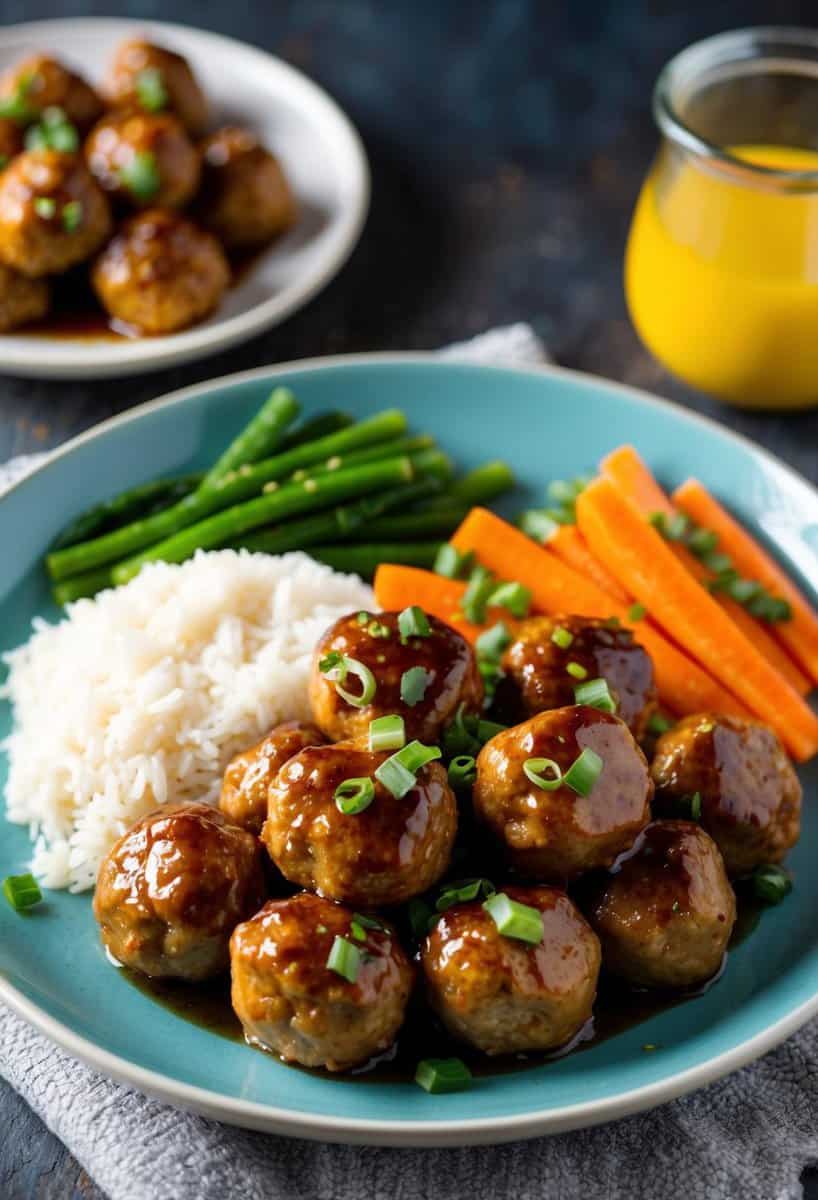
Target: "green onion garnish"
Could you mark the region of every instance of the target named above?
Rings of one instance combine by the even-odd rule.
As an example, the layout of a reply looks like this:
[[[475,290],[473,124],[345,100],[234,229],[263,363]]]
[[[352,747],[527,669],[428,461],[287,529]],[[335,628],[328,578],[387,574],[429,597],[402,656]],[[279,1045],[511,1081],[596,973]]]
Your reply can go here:
[[[654,713],[649,719],[647,728],[648,732],[656,736],[660,736],[674,726],[674,722],[660,713]]]
[[[356,815],[366,810],[371,804],[374,798],[375,790],[372,780],[366,777],[349,778],[337,786],[334,792],[334,800],[339,811],[345,815]]]
[[[701,561],[706,568],[718,576],[723,575],[727,572],[733,570],[733,563],[731,558],[725,554],[716,551],[712,551],[701,554]]]
[[[477,737],[481,746],[494,737],[499,733],[504,732],[508,726],[481,718],[477,723]]]
[[[752,883],[754,892],[757,897],[767,903],[776,904],[782,901],[792,888],[791,880],[785,871],[779,866],[771,864],[757,866],[752,875]]]
[[[617,706],[610,692],[606,678],[598,678],[577,684],[574,688],[575,700],[578,705],[585,705],[610,714],[616,713]]]
[[[574,640],[574,635],[568,630],[561,626],[556,626],[551,635],[551,641],[561,649],[566,650],[570,647]]]
[[[70,201],[63,206],[61,213],[61,217],[64,230],[68,233],[75,233],[80,226],[82,219],[82,205],[80,201]]]
[[[473,786],[476,780],[476,761],[473,756],[463,755],[458,755],[450,761],[448,769],[448,781],[454,791],[464,790]]]
[[[390,932],[389,927],[377,918],[356,912],[353,915],[354,920],[361,926],[366,929],[376,930],[387,933]]]
[[[359,661],[333,650],[319,661],[319,671],[327,676],[334,684],[337,694],[353,707],[362,708],[368,705],[374,697],[377,686],[374,675],[368,667]],[[350,674],[357,677],[361,681],[362,690],[358,696],[350,692],[343,686]]]
[[[587,746],[563,776],[563,784],[569,787],[580,796],[587,797],[591,792],[603,768],[604,763],[600,755]]]
[[[15,911],[20,912],[37,904],[43,899],[42,893],[34,877],[30,873],[16,876],[8,876],[3,883],[3,893],[9,904]]]
[[[155,156],[149,151],[138,151],[129,162],[120,167],[117,173],[120,183],[137,199],[141,201],[147,201],[153,198],[159,190],[161,185],[161,177]]]
[[[459,1091],[471,1086],[472,1074],[466,1065],[457,1057],[444,1059],[424,1059],[419,1062],[415,1074],[415,1082],[428,1093],[439,1094]]]
[[[698,822],[700,820],[702,812],[702,800],[700,791],[696,791],[690,798],[690,814],[691,820]]]
[[[368,733],[368,747],[371,752],[381,752],[401,749],[405,744],[405,727],[403,717],[399,715],[389,715],[374,719],[370,723]]]
[[[710,553],[716,549],[718,544],[718,536],[714,531],[701,527],[692,530],[687,539],[687,545],[694,555],[701,558],[703,556]]]
[[[541,757],[533,757],[526,760],[523,765],[523,771],[527,778],[540,789],[546,791],[552,791],[558,789],[561,785],[563,780],[561,768],[555,760]]]
[[[543,937],[542,913],[538,909],[521,903],[512,899],[503,891],[492,896],[483,903],[483,907],[492,919],[501,935],[523,941],[530,944],[539,944]]]
[[[360,611],[357,615],[356,620],[359,625],[366,625],[370,618],[370,614],[364,611]]]
[[[580,664],[575,661],[570,661],[566,666],[567,673],[576,679],[583,680],[587,678],[588,674],[588,670]]]
[[[351,983],[356,982],[361,963],[361,952],[356,945],[340,935],[335,935],[325,966]]]
[[[418,898],[414,898],[409,901],[407,908],[407,913],[413,936],[419,941],[428,935],[438,918],[438,916],[427,902]]]
[[[400,693],[401,701],[409,707],[413,707],[423,700],[427,689],[434,675],[423,667],[417,666],[409,669],[402,674],[400,685]]]
[[[553,519],[545,509],[531,509],[523,512],[519,515],[517,522],[518,526],[525,534],[541,544],[547,542],[559,526],[558,522]]]
[[[474,552],[461,553],[450,543],[443,543],[438,550],[433,566],[434,572],[440,576],[452,579],[462,578],[471,570],[474,560]]]
[[[525,618],[530,610],[532,598],[531,591],[520,583],[515,581],[502,583],[496,586],[490,593],[488,600],[489,605],[504,608],[514,616],[518,618]]]
[[[746,606],[763,591],[762,586],[758,581],[738,577],[727,581],[725,588],[726,593],[739,604]]]
[[[360,922],[358,922],[354,916],[350,923],[350,932],[355,940],[361,942],[365,942],[367,937],[366,931]]]
[[[635,602],[628,610],[628,619],[635,622],[642,620],[647,615],[647,610],[644,605]]]
[[[496,890],[492,882],[485,878],[480,877],[473,879],[454,881],[444,886],[436,902],[436,912],[443,912],[457,904],[471,902],[481,896],[487,898],[493,896]]]
[[[151,112],[160,111],[168,105],[169,97],[163,82],[160,70],[154,67],[141,70],[136,77],[135,88],[139,104],[144,109]]]
[[[431,636],[431,628],[427,617],[423,609],[416,605],[405,608],[398,616],[398,625],[403,643],[411,636],[426,637]]]
[[[485,618],[488,599],[494,589],[495,583],[492,575],[485,567],[478,565],[471,572],[467,588],[461,600],[461,609],[467,619],[474,624],[482,624]]]
[[[414,787],[416,782],[416,773],[425,765],[441,757],[441,750],[437,747],[428,747],[416,740],[411,742],[384,761],[375,771],[375,776],[395,798],[400,799]]]
[[[512,640],[512,634],[504,622],[500,621],[481,634],[477,639],[475,645],[475,650],[479,658],[485,659],[494,662],[499,660],[502,654]]]
[[[56,202],[53,197],[39,196],[34,199],[33,205],[35,213],[41,218],[45,220],[49,220],[53,218],[56,212]]]
[[[674,542],[684,540],[690,528],[689,518],[684,513],[674,513],[654,512],[649,515],[649,521],[666,540]]]

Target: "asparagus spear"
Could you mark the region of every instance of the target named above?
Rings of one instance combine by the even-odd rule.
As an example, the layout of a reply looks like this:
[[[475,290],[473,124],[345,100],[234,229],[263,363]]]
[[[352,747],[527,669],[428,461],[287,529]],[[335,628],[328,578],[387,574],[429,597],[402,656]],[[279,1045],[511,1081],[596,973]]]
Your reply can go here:
[[[196,489],[202,478],[202,474],[191,474],[172,479],[161,479],[141,484],[122,492],[110,500],[102,502],[80,514],[61,532],[51,550],[63,548],[91,538],[114,526],[130,521],[147,511],[156,504],[177,502]]]
[[[308,466],[349,450],[360,448],[405,432],[407,418],[397,410],[388,410],[356,425],[253,465],[246,464],[211,487],[201,486],[178,504],[147,519],[136,521],[101,537],[53,552],[47,556],[46,565],[52,580],[60,581],[108,563],[116,563],[202,520],[211,514],[258,495],[265,485],[284,479],[301,466]]]
[[[207,473],[200,486],[206,489],[215,485],[218,481],[245,464],[254,463],[270,455],[279,443],[285,430],[295,419],[299,412],[299,406],[290,390],[283,387],[276,387],[249,423],[230,444]]]
[[[390,562],[430,569],[442,542],[431,542],[375,543],[340,545],[319,545],[310,547],[307,552],[314,558],[340,571],[356,574],[370,580],[381,562]]]
[[[184,529],[115,567],[112,574],[115,584],[124,583],[136,575],[144,563],[152,561],[182,562],[200,549],[208,549],[219,546],[254,528],[301,513],[324,508],[386,486],[413,479],[413,468],[408,458],[403,457],[362,465],[301,482],[287,484],[257,498],[221,511]]]

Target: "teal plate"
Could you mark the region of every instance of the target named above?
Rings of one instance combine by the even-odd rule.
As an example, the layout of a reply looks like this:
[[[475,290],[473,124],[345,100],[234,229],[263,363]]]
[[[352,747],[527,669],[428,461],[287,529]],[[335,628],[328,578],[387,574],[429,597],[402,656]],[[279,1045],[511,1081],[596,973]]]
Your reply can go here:
[[[763,914],[759,928],[732,953],[723,976],[707,993],[575,1054],[526,1070],[480,1078],[469,1092],[431,1097],[410,1083],[348,1082],[306,1074],[184,1020],[131,985],[103,958],[87,896],[50,893],[44,906],[23,917],[0,903],[0,998],[72,1053],[104,1072],[168,1101],[232,1123],[325,1140],[432,1146],[501,1141],[588,1125],[653,1106],[707,1083],[764,1053],[818,1011],[818,871],[818,810],[813,800],[815,768],[802,772],[807,797],[803,837],[789,859],[796,885],[784,904]],[[387,405],[405,408],[416,428],[434,433],[464,468],[498,455],[513,463],[525,487],[505,507],[542,497],[544,480],[583,472],[619,442],[632,441],[666,484],[675,485],[692,473],[703,480],[766,542],[812,595],[818,583],[818,497],[811,487],[767,454],[709,422],[631,389],[560,370],[519,371],[462,365],[420,356],[371,356],[286,365],[197,386],[108,422],[65,447],[0,501],[0,650],[25,640],[33,615],[55,618],[40,565],[43,552],[64,521],[90,504],[153,475],[204,467],[260,403],[273,381],[291,384],[307,412],[341,407],[361,417]],[[29,853],[27,832],[0,820],[0,877],[24,869]],[[8,731],[10,715],[0,704],[0,738]]]

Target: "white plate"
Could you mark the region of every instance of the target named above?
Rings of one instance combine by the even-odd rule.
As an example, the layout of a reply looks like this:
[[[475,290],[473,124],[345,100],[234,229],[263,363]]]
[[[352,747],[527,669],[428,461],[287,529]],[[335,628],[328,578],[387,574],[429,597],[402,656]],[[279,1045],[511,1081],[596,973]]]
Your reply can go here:
[[[337,273],[356,243],[366,216],[369,198],[369,171],[361,139],[347,118],[326,93],[299,72],[268,53],[226,37],[178,25],[152,21],[86,18],[28,23],[0,29],[0,72],[34,51],[51,52],[82,72],[92,82],[98,82],[116,45],[128,36],[145,36],[187,57],[211,102],[214,123],[248,124],[280,158],[298,199],[301,217],[296,227],[256,259],[241,281],[227,292],[217,312],[201,324],[172,336],[126,340],[85,339],[21,333],[0,337],[0,368],[4,373],[43,378],[102,377],[145,372],[203,357],[245,340],[274,325],[303,305]]]

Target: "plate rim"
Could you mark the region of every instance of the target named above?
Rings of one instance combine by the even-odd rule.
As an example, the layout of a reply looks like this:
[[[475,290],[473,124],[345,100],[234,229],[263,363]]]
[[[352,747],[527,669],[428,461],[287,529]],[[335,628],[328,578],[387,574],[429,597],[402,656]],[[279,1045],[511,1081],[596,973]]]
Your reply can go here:
[[[398,1146],[449,1147],[502,1142],[555,1134],[623,1118],[685,1095],[743,1067],[781,1043],[818,1013],[818,991],[768,1026],[710,1060],[617,1095],[555,1108],[503,1116],[426,1121],[377,1120],[300,1112],[235,1097],[179,1081],[106,1050],[71,1029],[27,997],[0,973],[0,1000],[62,1048],[107,1077],[131,1085],[153,1097],[230,1124],[313,1140]],[[465,366],[481,372],[562,379],[619,393],[643,407],[668,409],[694,425],[701,424],[742,445],[818,499],[818,490],[802,475],[765,448],[705,415],[631,385],[552,364],[510,365],[469,363],[466,358],[443,358],[436,352],[402,352],[386,351],[298,359],[227,374],[166,393],[94,425],[48,453],[46,459],[2,494],[0,503],[35,480],[55,462],[108,431],[161,408],[171,407],[216,389],[300,371],[314,372],[351,365],[388,364],[399,366],[423,365],[455,370]]]
[[[16,334],[0,335],[3,371],[13,377],[57,379],[88,378],[112,378],[126,373],[141,374],[176,366],[216,354],[245,341],[278,324],[301,309],[339,273],[357,245],[369,213],[372,184],[370,167],[364,143],[352,120],[331,93],[301,70],[260,46],[185,22],[109,16],[82,16],[20,22],[0,28],[0,48],[21,39],[59,40],[59,30],[68,28],[81,34],[103,25],[120,29],[124,37],[128,31],[196,37],[225,53],[239,52],[256,58],[260,65],[273,63],[277,73],[321,108],[344,143],[338,156],[347,160],[352,187],[340,215],[335,237],[322,262],[305,280],[288,287],[285,301],[279,292],[241,312],[210,325],[197,325],[169,335],[128,340],[122,343],[88,342],[85,352],[80,354],[81,339],[31,338],[31,349],[10,348],[7,344]],[[48,347],[48,360],[37,356],[42,347]]]

